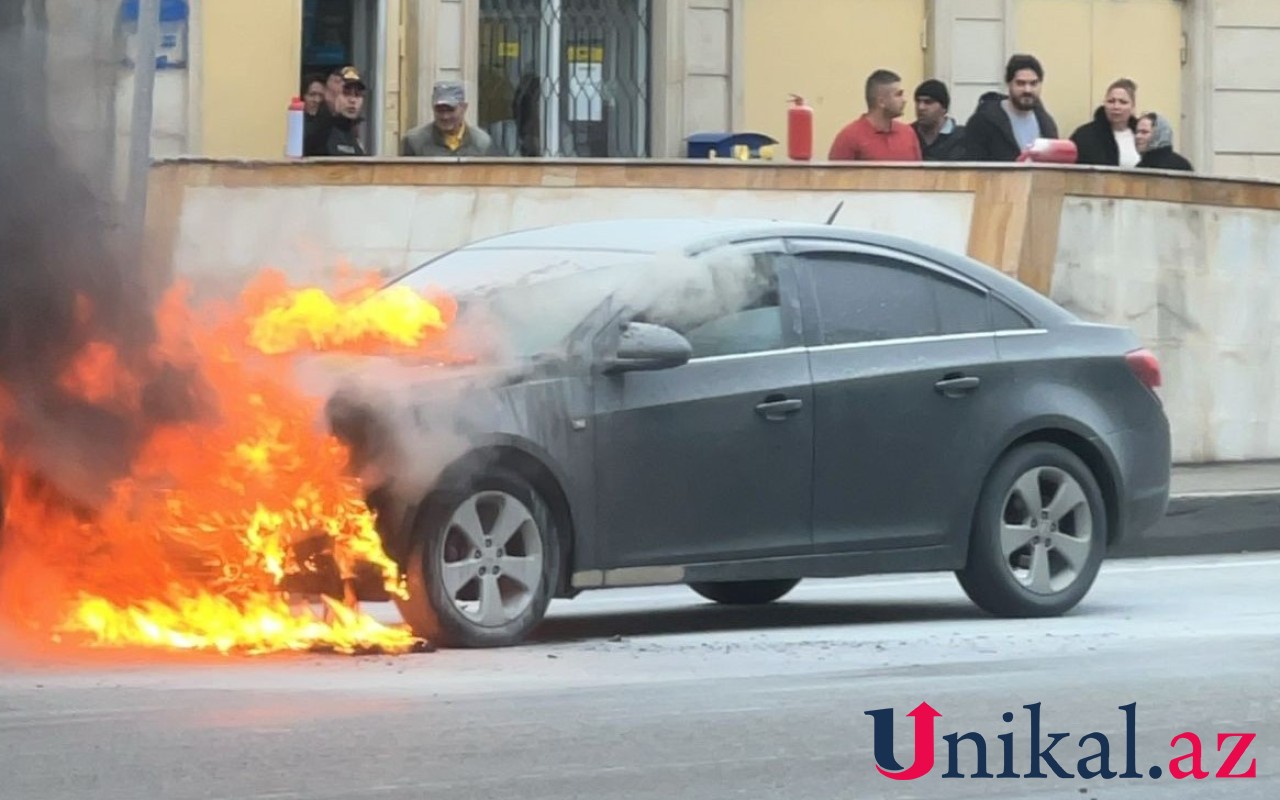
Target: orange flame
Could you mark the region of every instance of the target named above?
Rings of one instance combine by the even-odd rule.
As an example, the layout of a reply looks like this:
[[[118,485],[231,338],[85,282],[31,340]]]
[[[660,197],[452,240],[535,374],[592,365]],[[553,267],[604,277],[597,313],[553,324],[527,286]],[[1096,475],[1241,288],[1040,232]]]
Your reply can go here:
[[[457,310],[450,300],[399,290],[377,295],[368,289],[338,301],[319,289],[290,289],[279,274],[267,272],[245,290],[235,313],[197,323],[180,288],[169,293],[156,313],[160,335],[150,354],[151,365],[193,371],[216,412],[208,420],[156,426],[150,433],[128,476],[111,486],[110,501],[89,516],[61,501],[25,464],[1,457],[7,481],[6,556],[23,564],[0,578],[0,605],[46,636],[101,646],[133,646],[254,653],[321,648],[348,653],[371,649],[400,653],[421,645],[403,626],[385,626],[357,610],[330,601],[325,615],[291,607],[281,592],[287,578],[315,570],[315,564],[296,555],[299,544],[324,539],[342,578],[352,578],[361,565],[376,570],[388,592],[405,594],[396,565],[384,551],[357,480],[348,474],[345,448],[319,427],[321,399],[301,394],[287,383],[289,357],[304,351],[410,352],[444,333]],[[123,403],[135,409],[143,377],[130,371],[111,344],[90,340],[59,382],[70,395],[91,403]]]

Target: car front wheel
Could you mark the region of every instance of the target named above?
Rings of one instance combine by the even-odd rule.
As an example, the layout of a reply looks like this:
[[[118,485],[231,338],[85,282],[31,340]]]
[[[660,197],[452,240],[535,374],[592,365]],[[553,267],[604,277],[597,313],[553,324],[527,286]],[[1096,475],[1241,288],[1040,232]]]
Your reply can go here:
[[[558,579],[559,540],[553,516],[544,500],[529,482],[516,473],[495,469],[444,496],[433,497],[415,534],[415,545],[405,569],[409,598],[395,600],[403,617],[417,635],[440,647],[497,647],[518,644],[542,621]]]
[[[1001,617],[1040,617],[1061,615],[1076,606],[1091,588],[1104,558],[1108,530],[1104,498],[1094,475],[1079,457],[1065,448],[1051,443],[1031,443],[1012,450],[997,463],[982,491],[969,544],[967,565],[956,574],[965,592],[981,609]]]

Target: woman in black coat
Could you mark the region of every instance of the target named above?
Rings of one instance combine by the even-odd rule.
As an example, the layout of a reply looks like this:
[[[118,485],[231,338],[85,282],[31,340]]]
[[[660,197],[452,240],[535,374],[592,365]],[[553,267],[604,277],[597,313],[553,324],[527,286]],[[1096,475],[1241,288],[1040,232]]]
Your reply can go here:
[[[1137,120],[1133,113],[1136,100],[1136,84],[1128,79],[1119,79],[1109,87],[1103,105],[1098,107],[1092,121],[1077,128],[1070,138],[1076,144],[1078,152],[1077,163],[1094,165],[1136,167],[1141,157],[1136,144]]]
[[[1137,166],[1141,168],[1188,171],[1194,171],[1192,164],[1183,156],[1174,151],[1172,127],[1168,120],[1156,113],[1152,112],[1144,115],[1139,120],[1136,133],[1139,149],[1144,154]]]

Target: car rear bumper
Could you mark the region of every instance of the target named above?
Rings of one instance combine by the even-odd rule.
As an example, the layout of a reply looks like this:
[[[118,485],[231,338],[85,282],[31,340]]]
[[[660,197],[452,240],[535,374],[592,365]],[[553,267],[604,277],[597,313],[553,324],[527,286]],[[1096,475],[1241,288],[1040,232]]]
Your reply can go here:
[[[1146,427],[1118,432],[1104,437],[1116,463],[1117,470],[1118,528],[1114,533],[1113,544],[1141,535],[1161,521],[1166,514],[1170,498],[1172,465],[1170,431],[1167,421],[1162,418],[1160,422]]]

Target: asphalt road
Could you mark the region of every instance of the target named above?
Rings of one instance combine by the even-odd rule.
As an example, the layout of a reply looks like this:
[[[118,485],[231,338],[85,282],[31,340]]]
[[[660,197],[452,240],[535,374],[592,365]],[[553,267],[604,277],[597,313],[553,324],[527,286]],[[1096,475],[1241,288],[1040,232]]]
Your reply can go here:
[[[1048,621],[1001,621],[978,615],[948,575],[811,582],[774,607],[746,611],[713,607],[682,587],[604,592],[557,604],[535,643],[503,651],[441,652],[396,658],[299,655],[263,658],[100,656],[77,664],[0,654],[0,799],[382,798],[796,798],[1268,798],[1280,797],[1280,598],[1277,555],[1132,560],[1108,563],[1089,599],[1071,617]],[[948,768],[944,733],[976,731],[986,736],[990,773],[1004,769],[1001,734],[1013,733],[1013,771],[1030,771],[1030,704],[1040,703],[1041,747],[1053,732],[1070,733],[1050,753],[1071,774],[1101,747],[1089,731],[1108,736],[1112,769],[1123,773],[1127,765],[1124,704],[1134,703],[1135,766],[1144,776],[1152,765],[1164,766],[1164,778],[1071,779],[1049,778],[939,778]],[[872,709],[894,708],[896,757],[905,766],[913,760],[909,712],[924,700],[938,711],[936,769],[917,781],[889,781],[874,770]],[[1201,738],[1207,780],[1171,780],[1168,761],[1191,748],[1169,740],[1188,729]],[[1255,779],[1215,779],[1234,737],[1218,752],[1218,733],[1256,733],[1235,773],[1256,762]],[[960,767],[965,775],[977,770],[974,743],[962,741]]]

